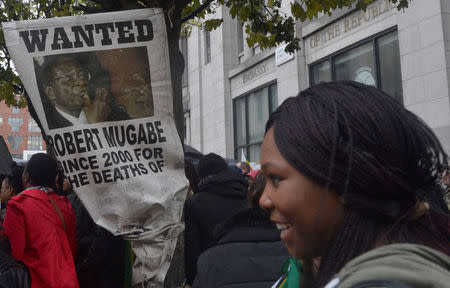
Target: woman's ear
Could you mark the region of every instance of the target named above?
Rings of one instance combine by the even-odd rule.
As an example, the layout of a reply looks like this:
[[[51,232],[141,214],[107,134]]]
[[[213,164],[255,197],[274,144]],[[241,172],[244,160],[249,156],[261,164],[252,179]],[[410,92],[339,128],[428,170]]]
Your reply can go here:
[[[25,169],[22,175],[22,180],[24,188],[29,187],[31,186],[29,174],[26,169]]]
[[[12,186],[8,186],[7,189],[8,189],[7,192],[7,197],[8,199],[12,197],[13,195],[14,197],[13,188]]]

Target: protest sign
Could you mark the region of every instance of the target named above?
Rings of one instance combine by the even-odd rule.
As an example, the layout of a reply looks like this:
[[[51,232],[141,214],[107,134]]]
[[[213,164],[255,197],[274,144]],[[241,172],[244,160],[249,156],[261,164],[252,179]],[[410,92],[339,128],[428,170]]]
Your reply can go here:
[[[96,223],[116,235],[121,235],[130,240],[137,257],[136,265],[140,267],[133,275],[135,284],[151,279],[163,280],[179,234],[183,228],[180,220],[188,182],[184,175],[183,148],[173,120],[172,91],[166,29],[162,9],[143,9],[91,15],[2,23],[8,50],[44,129],[49,144],[75,191]]]

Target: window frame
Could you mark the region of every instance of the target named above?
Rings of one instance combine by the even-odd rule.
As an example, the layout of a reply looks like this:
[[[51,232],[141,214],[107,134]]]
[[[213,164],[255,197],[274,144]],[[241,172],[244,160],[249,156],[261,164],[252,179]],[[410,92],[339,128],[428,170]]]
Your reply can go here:
[[[9,134],[11,135],[7,135],[7,140],[9,144],[10,150],[13,151],[20,151],[20,146],[24,139],[22,138],[25,138],[21,135],[15,134]],[[10,137],[16,137],[21,140],[17,143],[17,148],[13,147],[11,141],[10,142]]]
[[[180,52],[182,53],[184,62],[184,67],[182,77],[182,87],[184,87],[188,86],[189,82],[188,73],[188,38],[185,36],[181,36],[180,39]]]
[[[257,145],[262,143],[262,139],[261,141],[249,143],[248,141],[249,137],[249,119],[248,111],[249,113],[248,101],[250,95],[255,92],[263,89],[268,87],[268,100],[269,116],[274,111],[270,111],[270,108],[273,106],[270,86],[273,85],[277,85],[277,80],[275,79],[244,93],[244,94],[232,99],[233,101],[233,124],[234,148],[233,150],[235,159],[240,159],[240,156],[236,154],[239,149],[243,148],[246,157],[249,157],[249,147],[252,146]],[[244,145],[237,146],[237,117],[235,109],[235,102],[241,99],[245,99],[245,136],[246,140]],[[278,99],[278,85],[277,87],[277,101]]]
[[[28,118],[27,122],[27,126],[28,132],[41,132],[41,131],[38,124],[37,123],[31,116],[30,118]],[[30,122],[34,123],[36,125],[30,125]],[[31,128],[33,129],[30,129]],[[34,129],[35,128],[37,129]]]
[[[25,122],[25,119],[23,117],[19,116],[9,116],[8,119],[8,123],[10,127],[10,131],[13,132],[20,132],[20,129]],[[12,123],[17,121],[18,123],[17,130],[15,129],[13,124]],[[11,119],[15,119],[14,121]],[[23,121],[20,121],[21,120]],[[20,123],[21,122],[23,123]]]
[[[393,32],[397,32],[397,38],[398,36],[398,29],[397,25],[372,35],[359,41],[352,44],[329,55],[325,57],[308,64],[308,68],[309,84],[310,86],[314,85],[313,80],[313,67],[326,61],[330,61],[331,77],[331,81],[335,81],[336,77],[335,64],[335,58],[358,47],[368,43],[372,42],[372,46],[374,50],[374,64],[376,72],[376,82],[377,88],[381,89],[381,73],[380,68],[379,53],[379,49],[377,40],[382,37],[387,35]],[[396,99],[394,96],[394,99],[399,100],[402,105],[403,103],[403,94],[401,99]]]
[[[205,29],[204,32],[204,55],[205,59],[204,64],[206,65],[210,63],[211,61],[211,31]]]
[[[236,24],[237,36],[237,51],[238,57],[240,57],[244,55],[245,46],[244,27],[244,22],[243,22],[240,20],[238,20]]]
[[[43,137],[40,135],[28,135],[27,138],[27,150],[40,151],[43,149]],[[39,141],[40,141],[40,144],[38,145],[31,145],[30,147],[30,143],[36,142]],[[35,149],[33,148],[37,147],[40,149]],[[38,139],[35,139],[36,138]]]

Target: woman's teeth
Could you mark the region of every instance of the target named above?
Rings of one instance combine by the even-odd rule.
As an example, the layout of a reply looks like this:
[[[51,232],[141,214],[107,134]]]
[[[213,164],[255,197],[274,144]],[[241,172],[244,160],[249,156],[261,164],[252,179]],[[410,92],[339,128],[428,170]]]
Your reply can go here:
[[[282,224],[276,223],[276,226],[278,230],[285,230],[289,229],[291,225],[287,224]]]

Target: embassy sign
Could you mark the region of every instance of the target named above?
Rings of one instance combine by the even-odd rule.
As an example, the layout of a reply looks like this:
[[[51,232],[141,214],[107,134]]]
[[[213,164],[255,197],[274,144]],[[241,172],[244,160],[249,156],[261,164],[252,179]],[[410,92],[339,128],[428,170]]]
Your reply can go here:
[[[309,37],[309,47],[312,49],[324,46],[327,42],[337,38],[343,37],[345,35],[356,28],[366,23],[371,23],[382,15],[395,8],[395,4],[392,3],[388,0],[382,0],[372,4],[367,7],[366,11],[358,11],[351,14],[347,16],[342,19]]]
[[[262,63],[250,69],[244,73],[243,74],[242,76],[243,84],[245,84],[248,82],[250,82],[264,74],[268,71],[268,64],[266,63]]]

